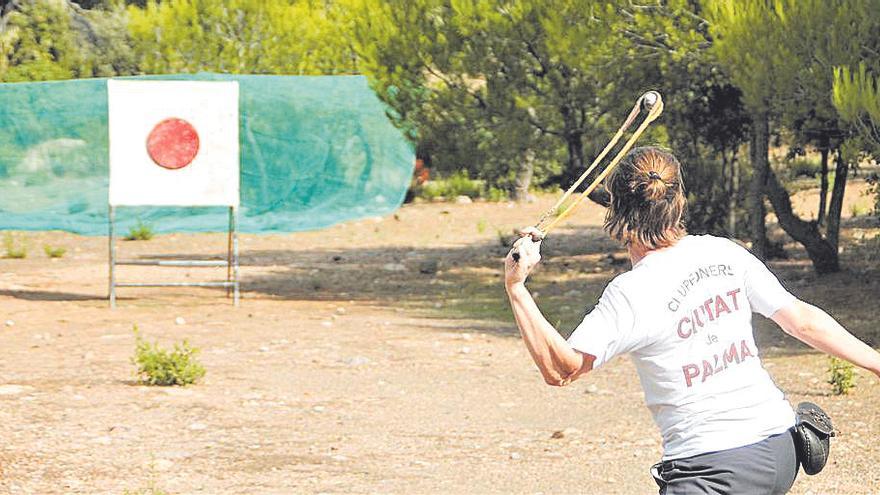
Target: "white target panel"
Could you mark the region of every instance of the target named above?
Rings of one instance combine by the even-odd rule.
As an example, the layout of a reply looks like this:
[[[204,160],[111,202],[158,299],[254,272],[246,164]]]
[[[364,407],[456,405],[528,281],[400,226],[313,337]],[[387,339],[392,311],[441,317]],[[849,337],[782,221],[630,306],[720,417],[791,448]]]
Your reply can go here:
[[[109,205],[190,206],[239,206],[240,157],[239,142],[239,89],[236,81],[174,81],[108,80],[109,142]]]

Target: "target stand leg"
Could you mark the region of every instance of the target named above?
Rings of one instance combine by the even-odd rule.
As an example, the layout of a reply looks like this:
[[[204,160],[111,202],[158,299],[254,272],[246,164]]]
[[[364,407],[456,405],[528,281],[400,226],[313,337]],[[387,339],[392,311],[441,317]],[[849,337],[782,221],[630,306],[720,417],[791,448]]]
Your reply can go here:
[[[230,285],[227,286],[226,291],[227,298],[232,297],[233,289],[232,285],[233,257],[233,240],[234,218],[234,207],[230,206],[228,210],[227,260],[227,281]]]
[[[239,263],[238,221],[238,216],[239,214],[238,207],[231,207],[230,211],[232,250],[233,291],[233,302],[235,306],[239,306],[240,302],[240,286]]]
[[[110,309],[116,309],[116,279],[115,275],[116,259],[115,230],[115,208],[111,205],[108,212],[109,218],[109,237],[109,294],[108,294]]]

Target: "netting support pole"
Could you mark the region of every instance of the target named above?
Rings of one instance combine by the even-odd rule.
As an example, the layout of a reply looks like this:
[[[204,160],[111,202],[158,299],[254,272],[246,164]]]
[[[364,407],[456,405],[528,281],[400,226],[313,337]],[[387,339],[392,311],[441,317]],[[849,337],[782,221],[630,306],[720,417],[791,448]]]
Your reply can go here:
[[[232,256],[233,248],[233,235],[234,221],[233,217],[234,213],[234,207],[230,206],[228,210],[228,214],[227,259],[227,283],[231,284],[232,280],[233,262]],[[227,285],[226,290],[227,298],[232,297],[233,289],[232,285]]]
[[[235,306],[239,306],[240,300],[239,260],[238,224],[238,220],[239,210],[237,206],[230,207],[230,217],[232,241],[232,249],[233,281],[233,301]]]
[[[111,310],[116,308],[116,280],[115,276],[116,258],[115,231],[115,207],[110,204],[108,213],[109,219],[108,235],[109,239],[109,302]]]

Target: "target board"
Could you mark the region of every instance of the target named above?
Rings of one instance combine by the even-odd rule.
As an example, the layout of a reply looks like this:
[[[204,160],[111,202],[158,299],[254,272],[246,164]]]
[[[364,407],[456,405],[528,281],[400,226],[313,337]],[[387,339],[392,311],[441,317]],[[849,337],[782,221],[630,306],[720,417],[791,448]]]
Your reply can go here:
[[[237,82],[108,80],[108,91],[110,180],[109,205],[192,206],[239,206],[239,90]]]

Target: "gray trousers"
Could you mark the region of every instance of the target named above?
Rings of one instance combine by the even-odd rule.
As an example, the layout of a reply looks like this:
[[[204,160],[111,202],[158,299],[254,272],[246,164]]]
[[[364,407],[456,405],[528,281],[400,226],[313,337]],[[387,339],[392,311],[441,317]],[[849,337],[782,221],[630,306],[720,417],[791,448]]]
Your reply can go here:
[[[793,484],[799,469],[794,441],[793,430],[772,436],[758,443],[728,450],[703,454],[683,459],[664,461],[653,466],[651,472],[660,489],[659,495],[722,494],[747,494],[751,495],[787,493]]]

